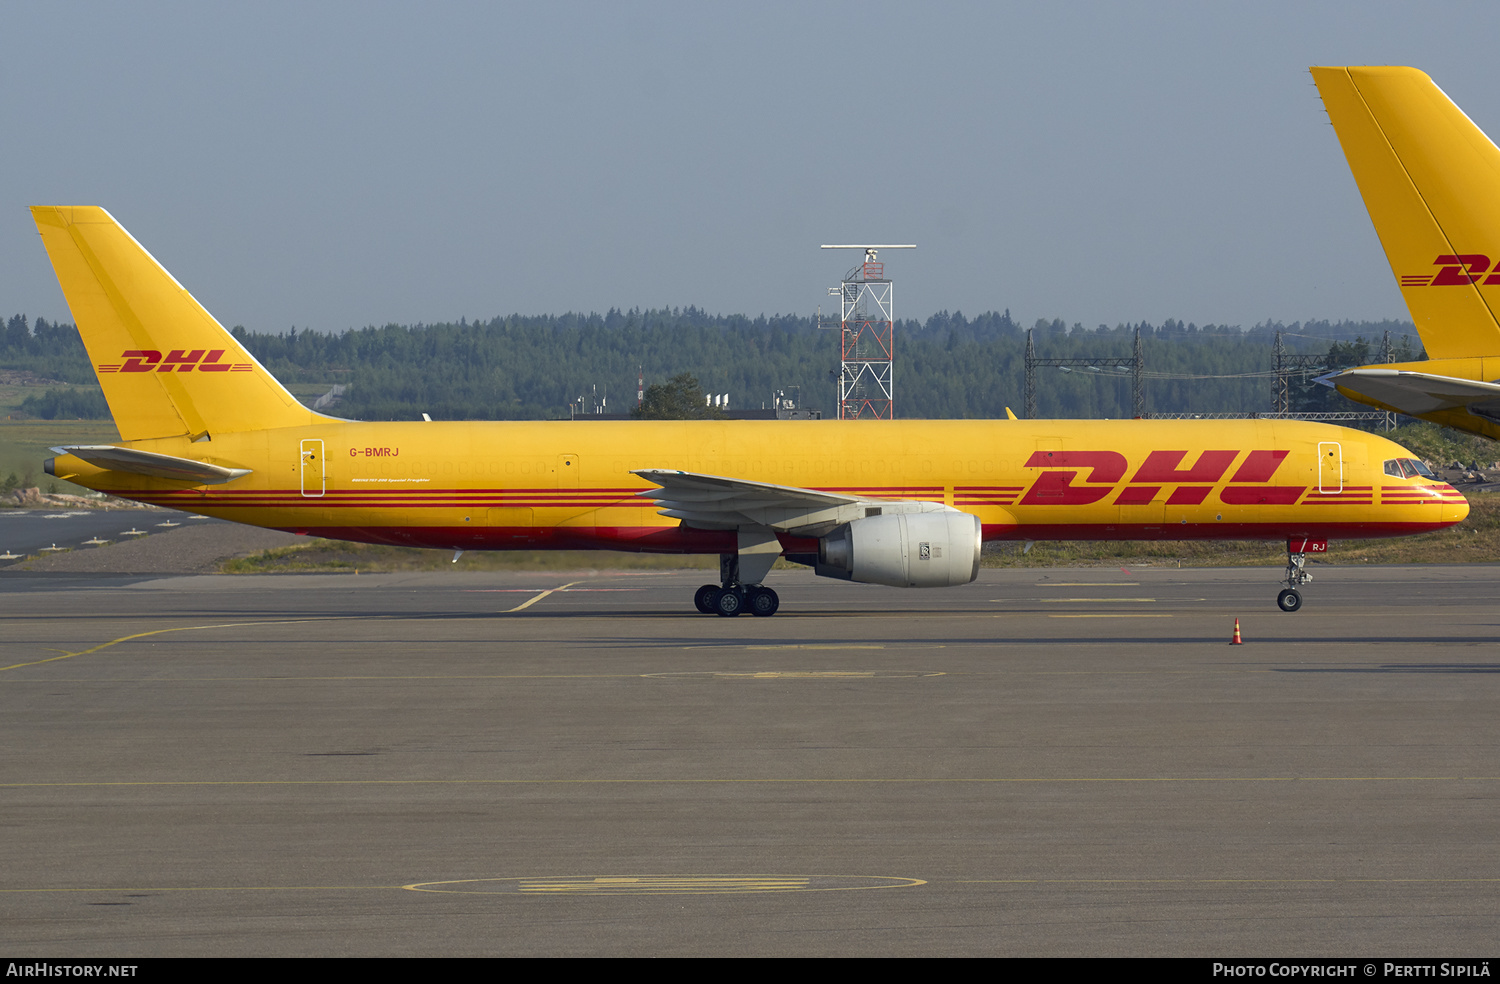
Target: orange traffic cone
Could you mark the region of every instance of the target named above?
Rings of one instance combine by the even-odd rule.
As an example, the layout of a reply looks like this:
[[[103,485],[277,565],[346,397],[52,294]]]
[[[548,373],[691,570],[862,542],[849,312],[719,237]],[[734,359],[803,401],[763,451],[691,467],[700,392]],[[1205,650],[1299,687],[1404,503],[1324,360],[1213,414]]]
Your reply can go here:
[[[1233,636],[1231,642],[1232,645],[1239,645],[1243,644],[1239,622],[1237,618],[1235,618]]]

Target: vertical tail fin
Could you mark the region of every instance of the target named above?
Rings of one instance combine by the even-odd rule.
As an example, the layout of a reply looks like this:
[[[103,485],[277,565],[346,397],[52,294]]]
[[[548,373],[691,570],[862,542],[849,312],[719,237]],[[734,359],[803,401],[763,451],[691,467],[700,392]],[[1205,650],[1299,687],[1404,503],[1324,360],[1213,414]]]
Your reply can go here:
[[[317,416],[297,402],[108,212],[99,207],[51,206],[31,210],[49,256],[123,440],[184,436],[197,439],[214,432],[232,432],[308,424]]]
[[[1310,69],[1429,357],[1443,359],[1500,355],[1500,150],[1424,73],[1408,67],[1314,67]]]

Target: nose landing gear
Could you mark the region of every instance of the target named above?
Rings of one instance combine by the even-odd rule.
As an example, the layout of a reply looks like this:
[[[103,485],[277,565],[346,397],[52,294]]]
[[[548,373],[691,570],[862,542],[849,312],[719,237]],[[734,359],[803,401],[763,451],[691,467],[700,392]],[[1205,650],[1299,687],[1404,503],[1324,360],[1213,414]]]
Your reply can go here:
[[[1327,540],[1289,539],[1287,543],[1287,566],[1283,583],[1287,586],[1278,594],[1277,601],[1278,607],[1285,612],[1296,612],[1301,608],[1303,601],[1300,588],[1312,580],[1312,576],[1305,568],[1307,553],[1322,553],[1327,551]]]

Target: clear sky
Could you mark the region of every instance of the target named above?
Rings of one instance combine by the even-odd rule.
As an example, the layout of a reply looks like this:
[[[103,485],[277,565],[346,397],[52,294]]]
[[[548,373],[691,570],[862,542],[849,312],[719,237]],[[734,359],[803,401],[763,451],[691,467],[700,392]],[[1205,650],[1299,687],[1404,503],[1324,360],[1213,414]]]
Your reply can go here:
[[[1201,324],[1408,316],[1306,69],[1311,64],[1412,64],[1428,72],[1483,129],[1500,137],[1499,5],[1450,3],[742,3],[19,3],[0,4],[0,312],[70,318],[25,207],[36,203],[104,205],[223,323],[268,331],[691,304],[715,313],[812,313],[856,256],[819,252],[821,242],[916,242],[916,252],[887,254],[899,317],[1008,309],[1025,324],[1043,316],[1088,324],[1176,318]]]

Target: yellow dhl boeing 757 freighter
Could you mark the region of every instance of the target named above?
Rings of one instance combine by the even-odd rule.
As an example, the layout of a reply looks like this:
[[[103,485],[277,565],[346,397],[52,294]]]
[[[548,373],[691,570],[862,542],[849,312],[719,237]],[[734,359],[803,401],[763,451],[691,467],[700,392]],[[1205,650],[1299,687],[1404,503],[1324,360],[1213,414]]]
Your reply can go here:
[[[1326,549],[1327,538],[1395,536],[1436,530],[1463,520],[1469,504],[1401,447],[1375,434],[1296,421],[1113,421],[451,422],[359,423],[321,415],[300,404],[109,215],[98,207],[37,207],[32,212],[122,437],[117,445],[59,447],[48,473],[117,496],[265,527],[346,540],[450,549],[601,549],[721,555],[721,583],[700,587],[694,602],[704,612],[774,614],[780,600],[761,582],[782,553],[824,576],[903,587],[954,586],[975,579],[983,540],[1088,539],[1286,539],[1288,546],[1287,586],[1278,599],[1284,611],[1300,608],[1305,553]]]

